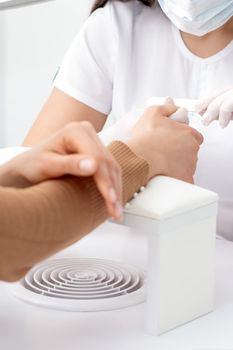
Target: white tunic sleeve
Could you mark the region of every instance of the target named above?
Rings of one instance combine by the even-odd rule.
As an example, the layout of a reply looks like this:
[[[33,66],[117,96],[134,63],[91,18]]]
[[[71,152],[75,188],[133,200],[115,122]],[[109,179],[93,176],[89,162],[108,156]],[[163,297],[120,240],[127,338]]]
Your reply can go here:
[[[57,76],[54,82],[54,86],[61,90],[70,96],[98,111],[105,114],[110,114],[112,103],[113,77],[114,71],[114,59],[117,45],[117,41],[111,17],[111,7],[108,5],[103,8],[96,11],[90,16],[72,43],[63,61]]]

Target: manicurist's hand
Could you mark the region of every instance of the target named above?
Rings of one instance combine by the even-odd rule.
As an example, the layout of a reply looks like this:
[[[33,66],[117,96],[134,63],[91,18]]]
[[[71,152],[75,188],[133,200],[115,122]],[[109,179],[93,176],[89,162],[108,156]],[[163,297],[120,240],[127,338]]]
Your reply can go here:
[[[206,97],[199,101],[199,103],[196,107],[196,111],[202,115],[202,120],[203,124],[207,126],[215,120],[218,120],[221,127],[225,128],[233,118],[233,86],[222,89],[219,89],[206,96]]]
[[[145,111],[144,115],[138,120],[133,129],[133,136],[127,142],[128,146],[138,155],[144,158],[149,164],[150,171],[149,174],[149,178],[158,175],[164,175],[172,177],[192,183],[193,181],[193,176],[196,168],[198,152],[203,140],[202,135],[194,129],[184,124],[179,123],[168,118],[172,114],[176,112],[177,107],[170,105],[159,106],[151,107]]]
[[[16,157],[4,165],[0,169],[0,185],[4,186],[19,187],[25,187],[33,185],[49,179],[57,178],[65,175],[84,176],[93,176],[96,184],[100,192],[104,198],[108,209],[109,215],[115,218],[119,217],[119,208],[121,200],[121,171],[119,166],[109,151],[103,146],[91,124],[87,122],[79,122],[69,124],[44,142],[28,151]]]

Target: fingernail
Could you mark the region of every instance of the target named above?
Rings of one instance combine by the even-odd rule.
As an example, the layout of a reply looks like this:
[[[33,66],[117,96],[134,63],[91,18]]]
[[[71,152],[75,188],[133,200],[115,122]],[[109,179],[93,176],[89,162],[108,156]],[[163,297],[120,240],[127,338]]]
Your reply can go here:
[[[118,220],[123,218],[123,208],[121,204],[119,204],[121,203],[117,201],[115,205],[115,216],[117,220],[118,218]]]
[[[109,193],[109,198],[111,202],[112,204],[113,202],[113,204],[117,202],[117,196],[116,191],[112,188],[110,188]]]
[[[93,165],[94,165],[92,160],[88,159],[84,159],[80,161],[79,164],[79,168],[83,171],[88,172],[93,170]]]

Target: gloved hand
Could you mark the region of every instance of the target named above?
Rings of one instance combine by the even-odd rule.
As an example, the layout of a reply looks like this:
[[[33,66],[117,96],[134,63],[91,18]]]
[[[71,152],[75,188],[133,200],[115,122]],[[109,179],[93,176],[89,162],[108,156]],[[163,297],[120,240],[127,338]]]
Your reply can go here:
[[[196,111],[203,116],[202,121],[204,125],[208,126],[211,122],[215,120],[219,120],[219,123],[222,128],[225,128],[233,118],[233,87],[227,87],[229,88],[219,89],[210,94],[200,101],[196,107]]]

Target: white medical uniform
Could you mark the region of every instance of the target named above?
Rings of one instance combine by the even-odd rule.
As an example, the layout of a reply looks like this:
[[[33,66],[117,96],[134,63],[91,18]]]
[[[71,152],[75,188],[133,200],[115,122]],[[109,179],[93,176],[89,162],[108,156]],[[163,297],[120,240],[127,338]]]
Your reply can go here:
[[[188,50],[183,41],[179,31],[162,12],[159,5],[149,8],[137,1],[123,3],[116,1],[110,1],[105,7],[94,12],[88,19],[80,32],[74,40],[65,57],[54,83],[55,86],[67,94],[95,109],[105,114],[111,113],[116,120],[122,117],[130,110],[144,106],[146,100],[152,96],[162,97],[167,96],[196,99],[201,97],[217,88],[233,85],[233,41],[219,53],[205,59],[196,56]],[[218,229],[220,234],[233,239],[233,123],[223,131],[215,123],[204,131],[206,142],[202,149],[196,175],[196,183],[204,187],[218,192],[220,196],[220,207]]]

